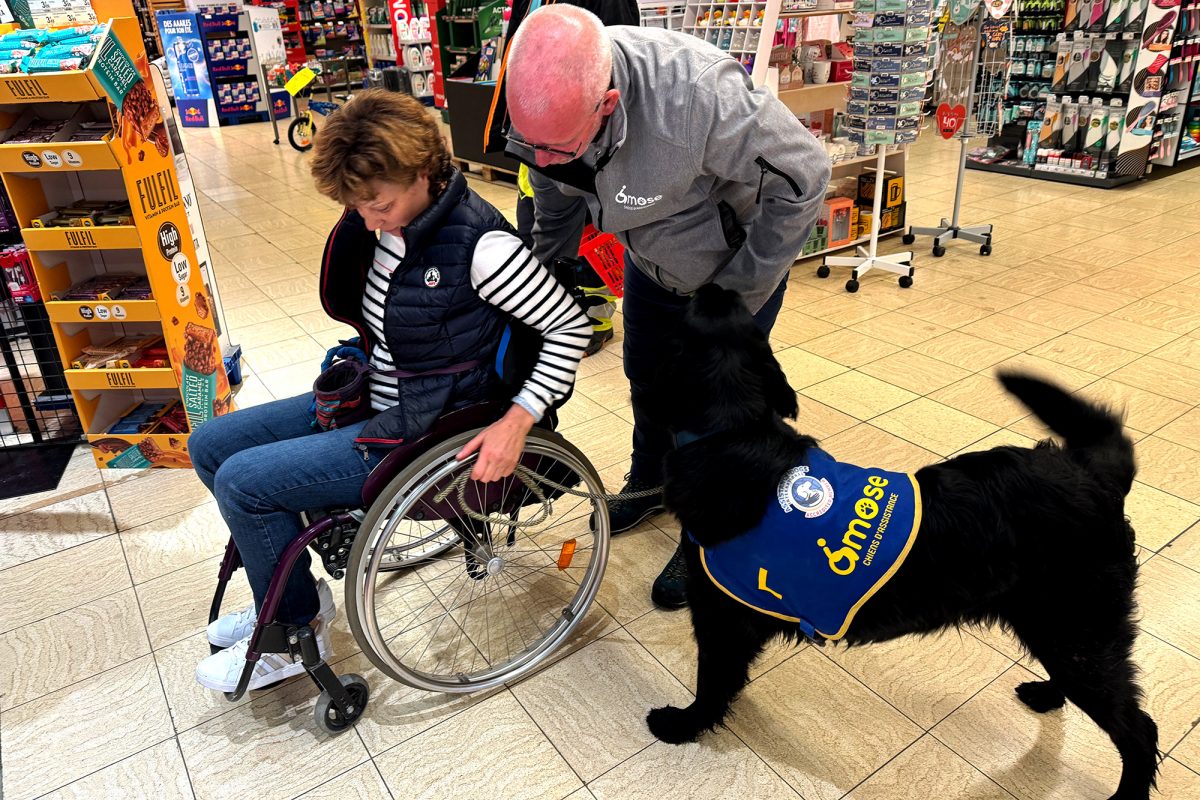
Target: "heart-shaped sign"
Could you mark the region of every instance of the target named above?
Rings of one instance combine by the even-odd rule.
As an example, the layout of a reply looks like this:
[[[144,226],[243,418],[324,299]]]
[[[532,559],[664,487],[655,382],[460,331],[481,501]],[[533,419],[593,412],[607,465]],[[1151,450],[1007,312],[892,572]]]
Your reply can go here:
[[[988,11],[994,19],[998,19],[1006,15],[1013,5],[1014,0],[988,0],[986,4]]]
[[[943,102],[937,109],[936,114],[937,130],[942,137],[948,140],[954,137],[962,127],[966,118],[966,108],[962,105],[956,105],[952,107]]]

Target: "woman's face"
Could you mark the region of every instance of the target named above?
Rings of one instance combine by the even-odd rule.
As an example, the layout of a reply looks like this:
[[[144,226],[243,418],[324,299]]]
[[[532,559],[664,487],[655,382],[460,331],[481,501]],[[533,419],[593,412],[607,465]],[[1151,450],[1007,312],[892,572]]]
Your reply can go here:
[[[421,174],[410,186],[404,186],[394,182],[379,180],[372,181],[371,187],[376,192],[373,198],[358,205],[355,210],[362,216],[368,229],[389,233],[397,236],[401,235],[401,229],[408,225],[430,206],[432,199],[430,195],[428,174]]]

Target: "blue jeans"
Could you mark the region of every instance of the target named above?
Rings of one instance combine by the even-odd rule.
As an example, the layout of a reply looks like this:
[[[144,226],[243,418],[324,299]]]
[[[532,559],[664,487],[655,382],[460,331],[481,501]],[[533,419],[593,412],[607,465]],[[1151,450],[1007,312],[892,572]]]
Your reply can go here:
[[[189,450],[197,475],[213,495],[237,545],[253,594],[256,607],[260,608],[283,550],[303,530],[298,512],[335,507],[360,507],[362,487],[369,473],[387,453],[373,448],[364,453],[353,446],[353,441],[367,421],[325,432],[311,427],[311,393],[236,411],[204,423],[189,438]],[[318,614],[319,600],[310,570],[311,559],[307,550],[298,560],[289,578],[276,619],[286,624],[305,624]]]
[[[662,459],[673,446],[669,432],[655,421],[648,412],[647,401],[653,380],[661,364],[669,357],[666,351],[671,336],[681,322],[684,310],[690,298],[660,286],[634,266],[626,255],[622,311],[624,318],[624,371],[630,383],[634,424],[631,475],[637,480],[658,486],[661,481]],[[757,327],[769,335],[781,308],[788,280],[785,276],[763,307],[754,316]]]

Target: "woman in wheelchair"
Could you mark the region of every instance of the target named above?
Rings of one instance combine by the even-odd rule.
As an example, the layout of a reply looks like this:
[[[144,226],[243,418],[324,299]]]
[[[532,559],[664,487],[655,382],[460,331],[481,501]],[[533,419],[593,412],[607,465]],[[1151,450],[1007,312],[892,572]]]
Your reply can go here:
[[[304,528],[300,513],[311,509],[360,508],[366,478],[391,449],[425,434],[442,414],[480,402],[511,397],[511,408],[461,449],[459,460],[477,453],[471,477],[487,483],[511,474],[522,455],[529,430],[568,396],[591,331],[586,316],[546,269],[536,262],[500,212],[474,192],[451,162],[444,140],[425,107],[409,95],[371,89],[355,95],[318,133],[311,168],[318,190],[348,208],[328,238],[320,275],[320,296],[326,313],[358,331],[359,345],[372,368],[362,405],[370,407],[364,419],[336,418],[326,431],[314,418],[312,393],[240,410],[208,422],[193,433],[189,448],[198,475],[214,496],[245,568],[256,604],[219,618],[208,627],[209,642],[222,649],[198,663],[195,677],[205,687],[232,693],[246,664],[250,636],[282,553]],[[314,629],[322,661],[329,656],[329,627],[337,610],[326,581],[314,581],[306,551],[291,571],[274,621]],[[527,381],[506,391],[494,367],[501,340],[513,319],[541,333],[542,346]],[[247,688],[258,689],[304,671],[304,665],[285,654],[261,653]]]

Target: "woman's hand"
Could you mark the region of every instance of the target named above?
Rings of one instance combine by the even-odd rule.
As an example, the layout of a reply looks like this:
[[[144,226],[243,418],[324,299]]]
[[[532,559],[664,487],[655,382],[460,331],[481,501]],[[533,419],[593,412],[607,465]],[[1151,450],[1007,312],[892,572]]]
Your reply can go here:
[[[534,418],[522,407],[514,404],[501,419],[483,430],[462,449],[456,457],[459,462],[478,450],[479,455],[471,474],[471,479],[482,482],[493,482],[512,474],[523,452],[527,434],[534,424]]]

